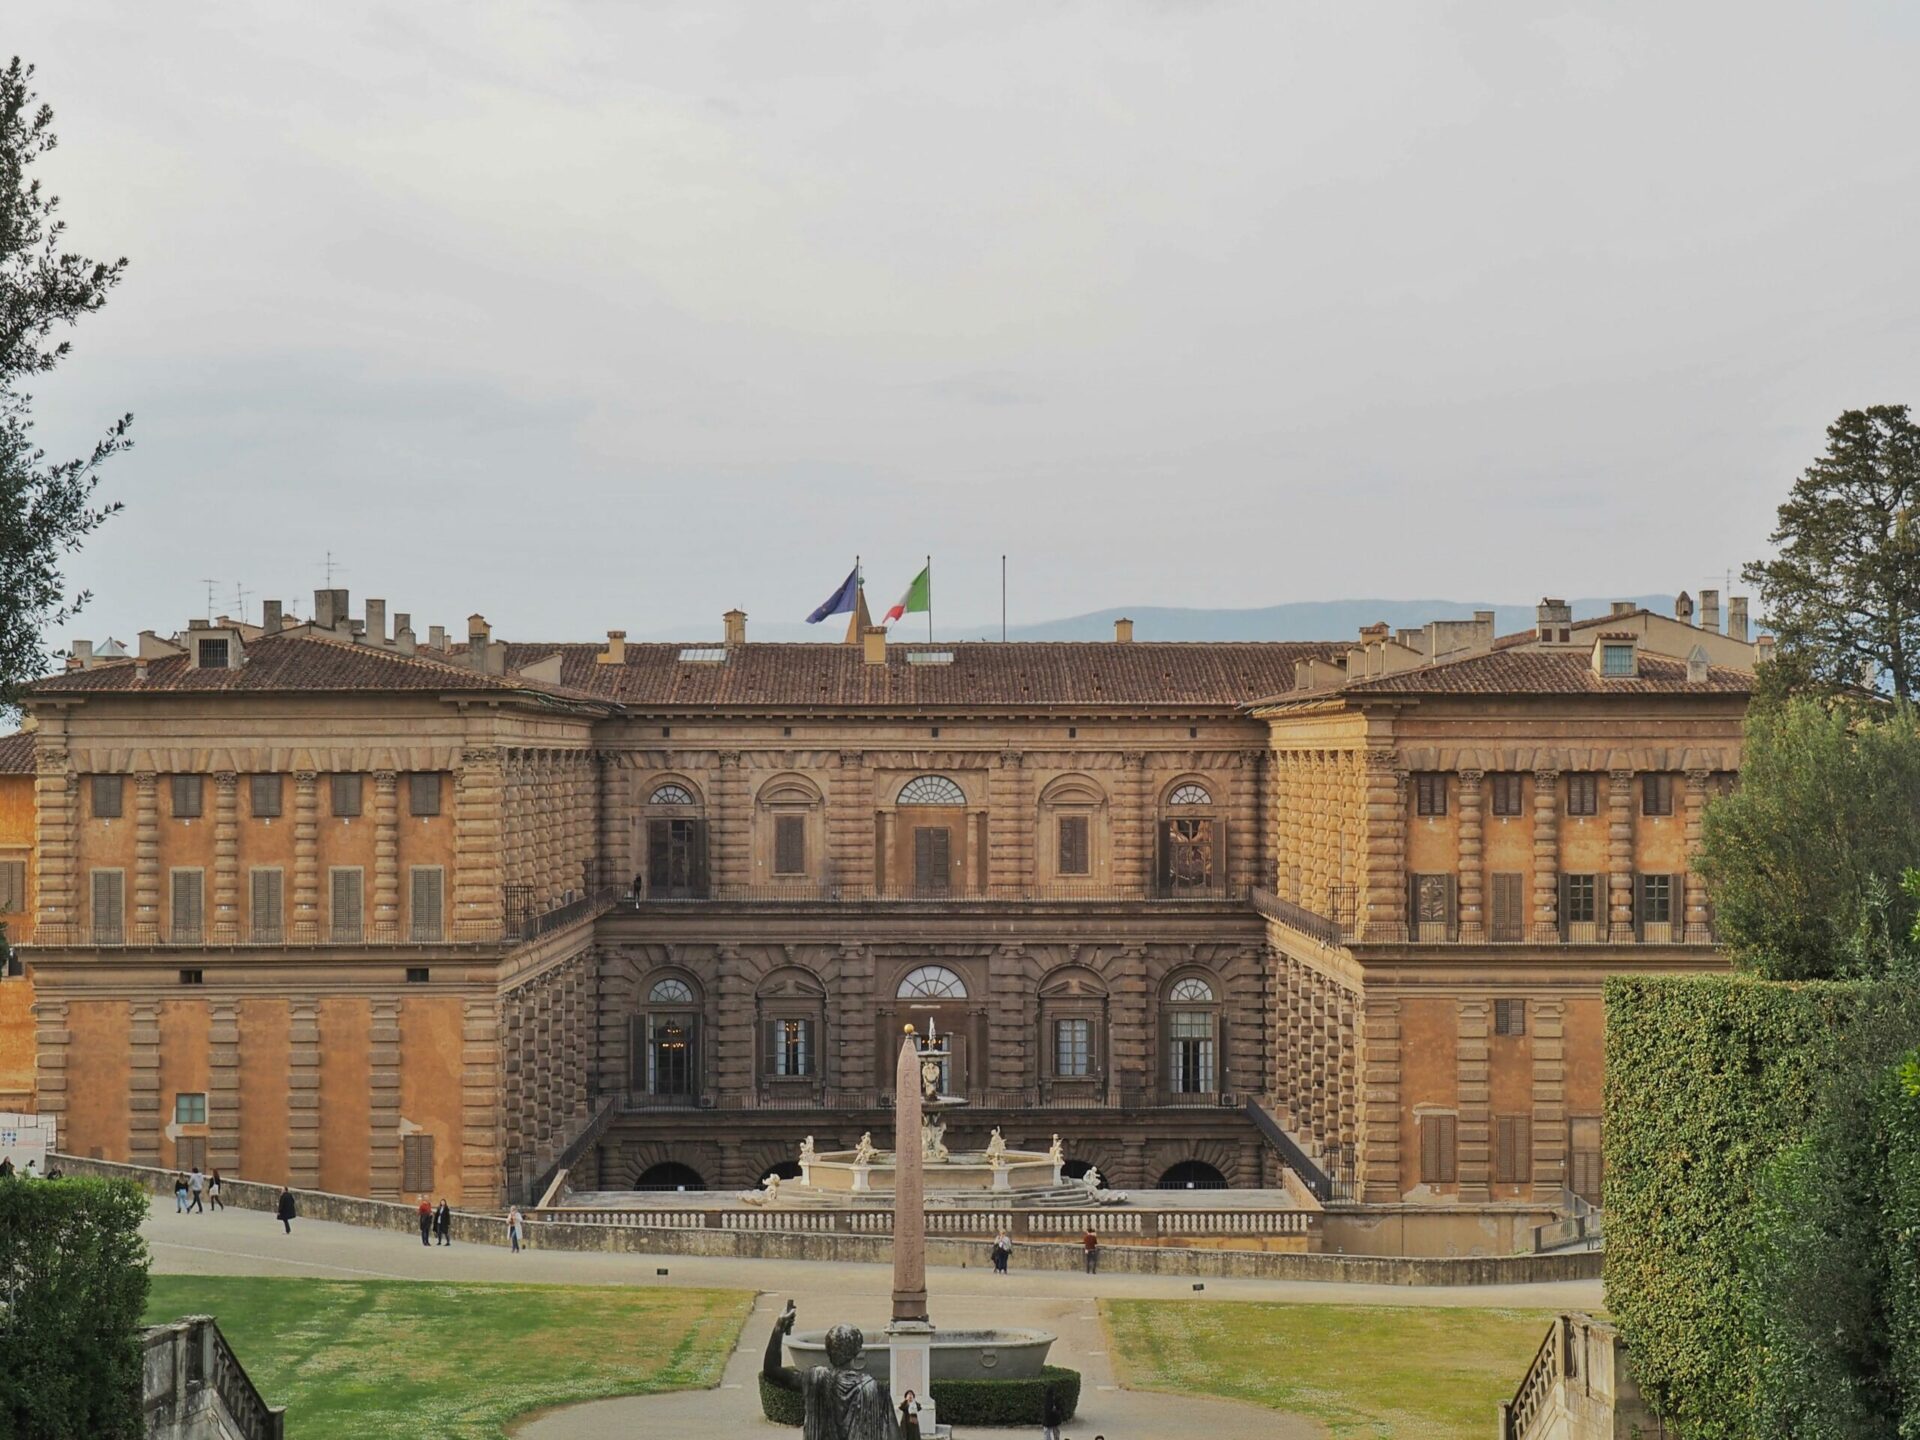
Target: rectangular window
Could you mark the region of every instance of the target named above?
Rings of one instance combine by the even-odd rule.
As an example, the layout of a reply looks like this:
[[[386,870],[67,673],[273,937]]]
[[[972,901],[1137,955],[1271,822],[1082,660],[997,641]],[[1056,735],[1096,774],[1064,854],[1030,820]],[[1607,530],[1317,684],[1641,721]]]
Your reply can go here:
[[[207,1124],[207,1095],[203,1092],[176,1092],[174,1123],[184,1125]]]
[[[171,906],[171,939],[174,944],[197,944],[203,940],[204,902],[204,875],[200,869],[175,869],[170,872]]]
[[[1494,1033],[1498,1036],[1523,1036],[1526,1032],[1526,1001],[1522,999],[1501,999],[1494,1002]]]
[[[707,882],[705,822],[691,819],[661,818],[648,820],[647,887],[649,895],[662,898],[705,897]]]
[[[1496,1116],[1495,1120],[1494,1171],[1493,1178],[1496,1183],[1521,1184],[1530,1181],[1532,1165],[1530,1117],[1524,1116]]]
[[[1564,877],[1565,897],[1565,920],[1570,924],[1597,924],[1598,876],[1593,874],[1571,874]]]
[[[410,938],[417,943],[438,943],[445,939],[444,916],[444,870],[440,867],[410,867]]]
[[[276,775],[255,775],[250,778],[250,811],[254,818],[279,818],[283,813],[283,776]]]
[[[1415,775],[1416,797],[1416,815],[1421,816],[1443,816],[1447,814],[1447,777],[1444,773],[1430,772]]]
[[[250,871],[250,935],[255,943],[278,944],[284,939],[284,873],[278,868],[256,868]]]
[[[1505,817],[1517,817],[1523,813],[1523,776],[1517,773],[1502,773],[1491,776],[1491,811],[1494,816]]]
[[[1090,874],[1090,822],[1087,816],[1063,816],[1058,819],[1058,870],[1061,875],[1082,876]]]
[[[21,913],[27,911],[28,905],[25,860],[0,859],[0,914]]]
[[[1597,814],[1598,783],[1599,776],[1593,773],[1578,773],[1567,776],[1567,813],[1571,816],[1593,816]]]
[[[1665,774],[1649,774],[1642,777],[1642,814],[1648,816],[1664,817],[1672,815],[1672,776]]]
[[[202,814],[203,777],[196,775],[174,775],[171,780],[172,816],[177,819],[199,818]]]
[[[198,668],[223,669],[229,668],[229,641],[223,638],[218,639],[203,639],[198,642]]]
[[[786,1078],[806,1077],[813,1073],[812,1021],[806,1018],[781,1018],[768,1022],[769,1070],[774,1076]]]
[[[1055,1021],[1055,1074],[1062,1078],[1084,1078],[1090,1075],[1091,1032],[1092,1020],[1081,1018],[1068,1018]]]
[[[330,935],[333,943],[359,943],[364,936],[363,873],[360,868],[337,868],[330,871]]]
[[[1599,1117],[1587,1116],[1569,1118],[1569,1188],[1591,1204],[1602,1204],[1603,1165],[1602,1161],[1601,1124]]]
[[[774,852],[774,874],[779,875],[804,875],[806,871],[806,819],[802,814],[775,815]]]
[[[1639,914],[1643,926],[1667,926],[1672,924],[1674,907],[1674,876],[1670,874],[1648,874],[1640,876]]]
[[[96,870],[91,871],[92,932],[95,943],[118,944],[124,940],[124,872],[120,870]]]
[[[1456,876],[1444,874],[1416,874],[1410,877],[1410,928],[1415,938],[1427,941],[1443,941],[1451,938],[1455,914]]]
[[[1602,674],[1606,677],[1633,677],[1636,673],[1634,658],[1634,646],[1607,644],[1603,646],[1602,663]]]
[[[1170,1051],[1169,1086],[1172,1093],[1191,1094],[1211,1094],[1215,1087],[1213,1015],[1205,1011],[1173,1011],[1169,1018]]]
[[[951,886],[950,831],[947,827],[915,827],[914,835],[915,890],[922,894],[948,892]]]
[[[402,1136],[402,1191],[409,1193],[430,1194],[435,1188],[434,1136],[425,1132]]]
[[[442,787],[442,776],[437,773],[422,773],[409,775],[409,814],[416,817],[428,817],[441,815]]]
[[[355,774],[338,774],[330,777],[331,802],[331,813],[337,817],[356,817],[362,814],[362,776]]]
[[[1452,1115],[1427,1114],[1419,1117],[1421,1148],[1421,1183],[1431,1185],[1455,1183],[1457,1178],[1456,1116]]]
[[[1525,937],[1525,876],[1519,872],[1494,872],[1491,877],[1491,916],[1490,939],[1499,942],[1517,942]]]
[[[123,775],[96,775],[91,777],[90,784],[91,812],[94,818],[120,818],[123,814]]]

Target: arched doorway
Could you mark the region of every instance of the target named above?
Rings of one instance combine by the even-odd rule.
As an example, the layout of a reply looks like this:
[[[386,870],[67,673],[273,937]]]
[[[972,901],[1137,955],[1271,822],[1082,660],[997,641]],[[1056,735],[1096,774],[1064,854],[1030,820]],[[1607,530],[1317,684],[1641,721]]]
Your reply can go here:
[[[957,972],[943,965],[929,963],[913,967],[899,979],[895,994],[897,1008],[924,1038],[930,1033],[945,1039],[950,1056],[943,1063],[939,1087],[943,1093],[963,1093],[969,1084],[970,1069],[971,1009],[966,982]]]
[[[1161,1175],[1156,1188],[1164,1190],[1203,1189],[1224,1189],[1227,1185],[1225,1177],[1216,1167],[1203,1161],[1195,1160],[1186,1160],[1173,1165]]]
[[[704,1191],[707,1187],[702,1176],[690,1166],[677,1162],[661,1162],[648,1167],[638,1178],[635,1188],[642,1190]]]
[[[1061,1172],[1063,1179],[1077,1180],[1084,1179],[1092,1165],[1091,1162],[1081,1159],[1068,1159],[1062,1163]]]
[[[802,1175],[801,1166],[795,1161],[782,1161],[771,1166],[762,1172],[756,1181],[756,1185],[763,1183],[771,1175],[778,1175],[783,1181],[800,1179]]]

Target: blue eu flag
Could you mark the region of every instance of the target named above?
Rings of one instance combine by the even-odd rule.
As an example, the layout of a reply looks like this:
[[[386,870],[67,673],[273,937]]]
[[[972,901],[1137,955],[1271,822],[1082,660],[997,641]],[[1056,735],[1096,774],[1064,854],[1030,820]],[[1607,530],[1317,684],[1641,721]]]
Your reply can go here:
[[[807,617],[807,623],[818,623],[832,615],[852,612],[856,608],[859,585],[859,567],[857,563],[841,586],[836,588],[835,592]]]

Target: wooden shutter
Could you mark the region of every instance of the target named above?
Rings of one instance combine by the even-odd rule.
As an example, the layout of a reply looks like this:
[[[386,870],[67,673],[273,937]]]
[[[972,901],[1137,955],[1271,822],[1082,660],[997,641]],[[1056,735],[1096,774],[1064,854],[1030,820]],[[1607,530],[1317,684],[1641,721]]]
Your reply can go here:
[[[1523,875],[1517,872],[1497,872],[1492,875],[1492,939],[1498,941],[1519,941],[1523,936]]]
[[[120,818],[123,814],[123,776],[115,775],[94,775],[91,787],[92,815],[96,818]]]
[[[124,922],[124,872],[117,870],[98,870],[91,872],[92,890],[92,925],[95,941],[117,942],[122,938]]]
[[[1085,875],[1090,873],[1089,819],[1085,816],[1062,816],[1058,822],[1058,835],[1059,845],[1058,872],[1063,875]]]
[[[256,942],[277,943],[283,938],[283,873],[277,869],[253,869],[251,873],[251,936]]]
[[[1676,942],[1689,939],[1686,933],[1686,872],[1674,872],[1670,877],[1670,909],[1671,935]]]
[[[649,892],[655,894],[665,893],[670,885],[670,859],[671,831],[670,822],[665,819],[650,819],[647,823],[647,880]]]
[[[356,817],[362,813],[361,775],[356,774],[337,774],[330,777],[331,801],[331,813],[337,817]]]
[[[22,860],[0,860],[0,914],[24,912],[27,908],[26,883],[26,862]]]
[[[1526,1183],[1531,1174],[1531,1130],[1529,1117],[1523,1116],[1496,1116],[1495,1183],[1516,1184]]]
[[[915,889],[921,893],[944,892],[950,888],[950,869],[951,859],[950,830],[945,827],[916,827],[914,834],[915,852]]]
[[[1557,876],[1558,890],[1557,920],[1560,939],[1565,942],[1570,936],[1570,917],[1569,912],[1570,890],[1570,877],[1563,871]]]
[[[184,1171],[198,1168],[205,1172],[207,1168],[207,1136],[182,1136],[176,1138],[174,1142],[176,1168]]]
[[[806,873],[806,822],[804,816],[795,814],[775,816],[774,872],[780,875],[801,875]]]
[[[708,831],[707,822],[703,820],[685,821],[688,850],[688,883],[693,893],[698,896],[705,896],[709,884],[708,871]]]
[[[195,775],[176,775],[171,777],[172,811],[173,818],[199,818],[202,813],[202,777]]]
[[[203,876],[200,870],[173,870],[171,874],[171,910],[172,936],[175,942],[197,942],[202,937],[203,915]]]
[[[1642,920],[1646,912],[1645,897],[1645,877],[1638,872],[1634,872],[1631,877],[1631,886],[1630,891],[1632,911],[1630,919],[1636,938],[1640,938]]]
[[[282,776],[275,775],[255,775],[250,778],[250,814],[256,818],[276,818],[282,815]]]
[[[1448,1115],[1427,1115],[1420,1118],[1422,1158],[1421,1163],[1421,1182],[1428,1184],[1449,1184],[1455,1181],[1456,1146],[1455,1141],[1456,1116]]]
[[[412,867],[410,874],[410,910],[412,938],[416,941],[437,942],[444,939],[444,873],[439,867]]]
[[[439,773],[417,773],[409,776],[409,792],[410,814],[417,817],[428,816],[437,816],[441,814],[442,778]]]
[[[430,1134],[413,1134],[402,1137],[403,1153],[403,1173],[401,1189],[405,1192],[428,1194],[433,1190],[435,1177],[434,1154],[434,1137]]]
[[[364,919],[362,873],[359,869],[336,869],[331,872],[331,907],[330,914],[332,937],[335,942],[358,942],[363,936]]]

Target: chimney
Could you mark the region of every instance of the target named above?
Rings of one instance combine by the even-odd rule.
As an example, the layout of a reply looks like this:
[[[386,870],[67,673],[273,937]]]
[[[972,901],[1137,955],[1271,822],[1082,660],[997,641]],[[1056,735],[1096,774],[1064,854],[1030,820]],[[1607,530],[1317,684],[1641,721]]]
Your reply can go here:
[[[400,654],[413,655],[417,648],[416,638],[410,624],[410,615],[403,612],[397,612],[395,618],[395,626],[393,638],[394,647]]]
[[[1694,622],[1694,603],[1690,595],[1686,591],[1681,591],[1676,598],[1674,606],[1674,617],[1681,623],[1691,626]]]
[[[1701,628],[1716,633],[1720,632],[1719,601],[1719,591],[1712,589],[1703,589],[1700,598]]]
[[[348,619],[349,601],[349,591],[342,588],[315,590],[314,618],[313,622],[317,628],[332,630],[344,623]]]
[[[1728,604],[1728,617],[1727,632],[1730,637],[1743,643],[1747,641],[1749,632],[1748,597],[1730,597]]]
[[[1769,663],[1775,659],[1775,637],[1770,634],[1760,634],[1755,641],[1757,663]]]
[[[596,656],[597,663],[612,665],[625,665],[626,636],[627,632],[623,630],[609,630],[607,634],[608,642],[607,649]]]
[[[387,640],[387,630],[386,603],[384,599],[369,598],[366,602],[365,627],[366,637],[374,644],[384,646]]]
[[[723,622],[726,647],[730,649],[744,646],[746,642],[746,613],[736,608],[723,613]]]
[[[482,614],[475,613],[469,617],[468,626],[469,663],[475,669],[485,671],[489,668],[490,627]]]
[[[264,600],[262,610],[263,617],[262,626],[264,633],[271,634],[277,633],[282,627],[282,602],[278,600]]]
[[[69,668],[90,669],[93,663],[93,642],[89,639],[76,639],[71,643]]]
[[[887,632],[883,626],[869,626],[863,631],[864,659],[866,664],[884,666],[887,662]]]
[[[1544,596],[1536,610],[1536,639],[1549,643],[1569,643],[1571,639],[1571,608],[1564,599]]]
[[[1709,660],[1704,645],[1696,644],[1692,649],[1686,659],[1686,679],[1688,684],[1704,684],[1708,679]]]
[[[1114,623],[1114,639],[1116,643],[1132,643],[1134,639],[1134,622],[1129,618],[1117,618]]]
[[[1634,614],[1639,608],[1634,602],[1617,600],[1610,602],[1610,616],[1617,617]]]
[[[429,627],[428,648],[445,653],[447,647],[447,635],[444,627],[439,625],[433,625]]]

